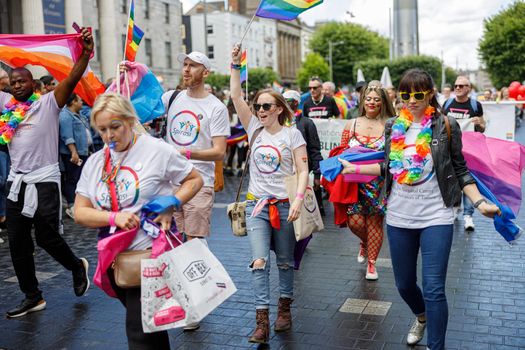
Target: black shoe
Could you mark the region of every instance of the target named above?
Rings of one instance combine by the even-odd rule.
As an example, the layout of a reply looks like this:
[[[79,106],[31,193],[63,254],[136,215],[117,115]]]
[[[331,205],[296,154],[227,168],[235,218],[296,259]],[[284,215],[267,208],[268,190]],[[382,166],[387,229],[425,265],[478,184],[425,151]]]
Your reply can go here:
[[[89,263],[85,258],[80,258],[81,264],[77,269],[72,272],[73,278],[73,284],[75,295],[79,297],[84,295],[89,288],[90,284],[88,273]]]
[[[25,299],[15,308],[6,312],[6,318],[13,318],[20,317],[33,312],[44,310],[46,307],[46,303],[44,299],[40,296],[33,299]]]

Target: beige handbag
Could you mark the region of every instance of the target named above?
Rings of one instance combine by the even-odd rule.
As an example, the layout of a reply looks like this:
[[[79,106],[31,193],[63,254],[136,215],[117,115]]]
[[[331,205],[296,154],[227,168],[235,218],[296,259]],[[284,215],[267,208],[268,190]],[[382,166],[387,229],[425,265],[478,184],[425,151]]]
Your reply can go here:
[[[241,192],[244,179],[246,175],[249,163],[251,152],[251,148],[255,139],[258,137],[263,128],[261,127],[255,131],[250,141],[249,148],[240,182],[238,188],[235,202],[228,205],[227,208],[227,214],[230,220],[233,234],[236,236],[247,236],[246,223],[246,201],[239,202]]]
[[[149,259],[151,255],[151,249],[146,250],[132,250],[119,253],[115,259],[112,265],[114,272],[115,283],[119,287],[124,289],[140,287],[141,283],[141,259]]]
[[[304,195],[303,205],[298,219],[293,222],[296,240],[299,241],[310,236],[315,232],[318,232],[324,229],[324,225],[313,189],[310,185],[307,185]],[[292,149],[291,148],[294,174],[290,176],[285,177],[284,182],[291,206],[296,197],[299,173],[297,171],[295,157]]]

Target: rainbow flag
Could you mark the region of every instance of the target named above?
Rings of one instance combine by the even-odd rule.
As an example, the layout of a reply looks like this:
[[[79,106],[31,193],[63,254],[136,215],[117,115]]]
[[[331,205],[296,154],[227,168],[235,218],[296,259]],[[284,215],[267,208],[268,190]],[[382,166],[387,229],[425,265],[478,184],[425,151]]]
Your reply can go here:
[[[132,62],[134,61],[137,53],[140,42],[144,35],[144,33],[134,22],[134,0],[131,1],[129,16],[127,38],[125,50],[125,59]]]
[[[276,19],[281,20],[292,20],[298,17],[298,15],[305,11],[322,3],[324,0],[262,0],[256,12],[256,16],[260,17]]]
[[[248,76],[247,57],[247,49],[243,51],[241,58],[240,81],[242,83],[248,80]]]
[[[349,108],[351,107],[349,102],[347,98],[341,89],[340,88],[336,94],[334,94],[334,99],[337,105],[340,112],[340,119],[347,119],[348,113]]]
[[[70,73],[74,64],[81,56],[83,48],[81,35],[77,33],[73,34],[39,35],[15,34],[0,34],[0,61],[13,68],[28,65],[42,66],[58,81],[64,80]],[[89,66],[74,90],[87,104],[92,105],[97,95],[104,93],[104,86],[97,78]]]

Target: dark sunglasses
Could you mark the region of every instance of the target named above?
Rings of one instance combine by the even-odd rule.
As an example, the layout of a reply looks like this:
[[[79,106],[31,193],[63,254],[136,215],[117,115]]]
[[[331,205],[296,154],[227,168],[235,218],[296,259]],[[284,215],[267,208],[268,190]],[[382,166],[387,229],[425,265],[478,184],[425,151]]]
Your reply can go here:
[[[426,95],[432,91],[428,90],[427,91],[419,92],[410,92],[412,93],[405,92],[400,92],[399,94],[402,101],[407,102],[409,101],[412,96],[413,96],[415,100],[420,101],[424,100]]]
[[[461,89],[465,87],[467,87],[470,85],[457,84],[453,86],[455,87],[453,88],[457,89]]]
[[[272,106],[277,104],[272,103],[264,103],[262,104],[254,104],[253,106],[255,111],[258,112],[260,110],[261,106],[264,111],[269,111],[272,107]]]
[[[308,89],[311,90],[315,90],[322,87],[321,86],[321,85],[317,86],[309,86]]]

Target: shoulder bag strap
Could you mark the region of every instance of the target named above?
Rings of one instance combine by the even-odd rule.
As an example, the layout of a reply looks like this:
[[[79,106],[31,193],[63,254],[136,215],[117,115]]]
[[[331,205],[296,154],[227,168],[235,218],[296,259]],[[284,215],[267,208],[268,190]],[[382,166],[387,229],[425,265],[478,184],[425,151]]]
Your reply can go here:
[[[263,127],[259,127],[261,128],[256,129],[249,143],[249,149],[248,149],[245,163],[240,181],[237,192],[235,202],[239,202],[240,195],[244,179],[246,175],[249,164],[251,153],[252,148],[254,141],[262,131]]]
[[[447,134],[449,145],[450,147],[451,139],[451,129],[450,122],[448,118],[448,116],[444,115],[444,120],[447,133]]]
[[[108,181],[110,195],[112,211],[116,212],[119,210],[119,206],[118,202],[117,195],[116,185],[113,179],[109,178]],[[112,168],[110,151],[109,147],[106,147],[105,152],[105,161],[104,165],[106,173],[107,174],[111,174]]]

